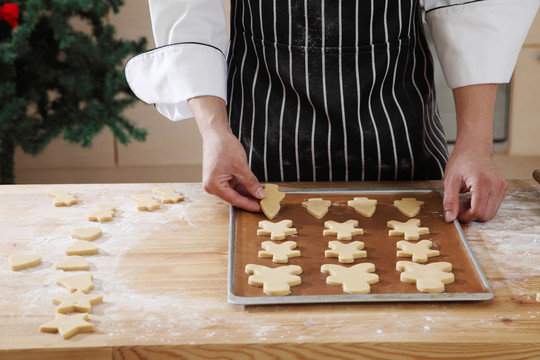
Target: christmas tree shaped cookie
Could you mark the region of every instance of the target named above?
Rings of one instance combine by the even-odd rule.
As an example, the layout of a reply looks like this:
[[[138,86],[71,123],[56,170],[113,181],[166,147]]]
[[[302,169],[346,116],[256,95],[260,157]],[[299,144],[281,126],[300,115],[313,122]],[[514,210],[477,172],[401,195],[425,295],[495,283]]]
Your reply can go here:
[[[259,222],[259,227],[262,228],[257,230],[257,235],[270,236],[272,240],[283,240],[286,236],[291,235],[297,234],[296,228],[291,228],[292,224],[292,220],[283,220],[279,222],[275,223],[265,220]]]
[[[358,221],[354,220],[348,220],[342,223],[336,222],[331,220],[325,222],[324,226],[328,229],[323,231],[323,235],[336,235],[339,240],[349,240],[353,237],[351,236],[360,235],[364,234],[363,229],[355,227],[358,225]]]
[[[423,263],[428,261],[428,257],[431,257],[440,255],[440,251],[430,249],[432,245],[432,241],[428,240],[422,240],[417,243],[411,243],[407,241],[400,241],[397,243],[397,247],[402,250],[397,251],[397,257],[412,257],[412,262]]]
[[[283,243],[275,243],[271,241],[264,241],[261,245],[264,251],[258,251],[258,256],[262,258],[272,258],[272,261],[276,263],[287,263],[289,258],[293,257],[297,257],[301,255],[300,250],[292,250],[296,248],[297,244],[295,241],[287,241]]]
[[[65,277],[56,280],[56,284],[60,285],[67,289],[71,292],[76,292],[74,291],[80,290],[85,293],[89,293],[89,290],[93,289],[93,274],[89,273],[81,273],[83,274],[78,274]]]
[[[420,219],[411,219],[404,223],[393,220],[387,222],[387,226],[393,230],[389,230],[389,236],[404,236],[405,240],[418,240],[420,235],[429,234],[429,228],[425,227],[420,227]]]
[[[370,285],[379,282],[379,276],[373,273],[375,270],[375,265],[371,263],[361,263],[363,264],[358,264],[351,267],[347,267],[335,264],[325,264],[321,266],[321,272],[331,274],[327,277],[326,282],[331,285],[339,285],[343,286],[343,291],[352,294],[365,294],[370,293]]]
[[[376,209],[377,201],[373,199],[369,199],[365,197],[356,197],[352,200],[348,200],[348,205],[354,208],[356,212],[360,214],[365,217],[372,217]]]
[[[302,202],[302,205],[306,208],[308,212],[316,218],[319,219],[323,218],[328,212],[328,210],[331,204],[331,200],[324,200],[321,198],[312,198],[305,202]]]
[[[428,293],[437,293],[444,292],[446,283],[447,284],[454,282],[454,275],[450,272],[452,269],[452,265],[447,262],[436,262],[424,265],[409,261],[399,261],[396,265],[396,270],[402,271],[400,278],[401,282],[416,284],[417,289],[421,292]]]
[[[272,219],[279,213],[281,206],[280,204],[286,195],[278,190],[278,185],[272,184],[265,184],[264,190],[266,195],[260,202],[261,209],[268,219]]]
[[[395,199],[394,204],[402,214],[409,217],[413,217],[417,215],[420,211],[421,207],[424,203],[423,201],[419,201],[414,198],[402,198],[402,200],[396,200]]]
[[[363,258],[367,256],[367,252],[363,250],[364,246],[364,243],[360,241],[354,241],[348,244],[342,243],[338,241],[330,241],[328,245],[331,250],[325,250],[325,257],[338,258],[339,263],[353,263],[355,259],[359,258]]]
[[[251,274],[248,279],[248,284],[261,287],[262,285],[264,294],[271,296],[282,296],[290,294],[290,287],[302,284],[301,283],[301,278],[297,275],[302,273],[302,269],[300,266],[292,265],[283,266],[275,268],[271,268],[255,264],[247,264],[245,270],[246,273]]]

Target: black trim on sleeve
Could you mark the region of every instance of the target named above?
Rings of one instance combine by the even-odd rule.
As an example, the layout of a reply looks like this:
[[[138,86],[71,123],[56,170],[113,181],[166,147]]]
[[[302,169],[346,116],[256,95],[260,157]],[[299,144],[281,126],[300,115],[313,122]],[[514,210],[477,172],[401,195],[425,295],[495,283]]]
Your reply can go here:
[[[457,6],[466,5],[473,3],[484,1],[487,1],[485,0],[472,0],[463,3],[457,4],[453,4],[442,6],[436,7],[426,11],[426,14],[433,11],[445,8]]]

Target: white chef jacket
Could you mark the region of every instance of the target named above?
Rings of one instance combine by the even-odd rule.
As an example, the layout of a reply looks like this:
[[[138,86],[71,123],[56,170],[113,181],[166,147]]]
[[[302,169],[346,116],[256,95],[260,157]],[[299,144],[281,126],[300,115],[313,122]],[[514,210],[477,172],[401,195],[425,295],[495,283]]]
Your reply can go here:
[[[210,95],[219,97],[227,101],[227,69],[226,58],[228,43],[226,18],[221,0],[149,0],[150,10],[156,48],[132,58],[127,64],[125,70],[127,80],[135,95],[147,103],[155,104],[158,111],[171,120],[180,120],[193,116],[186,100],[197,96]],[[520,50],[540,4],[540,0],[424,0],[427,19],[446,81],[451,88],[484,83],[509,83]]]

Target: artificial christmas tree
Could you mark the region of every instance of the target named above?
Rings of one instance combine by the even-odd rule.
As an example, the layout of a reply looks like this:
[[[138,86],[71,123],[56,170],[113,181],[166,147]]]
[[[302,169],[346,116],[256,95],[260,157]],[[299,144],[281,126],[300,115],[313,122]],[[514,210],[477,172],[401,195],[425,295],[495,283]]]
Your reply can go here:
[[[137,100],[128,87],[122,70],[123,60],[130,55],[144,51],[145,41],[144,37],[136,41],[125,41],[114,38],[114,27],[106,23],[106,17],[112,11],[116,13],[123,4],[123,0],[23,0],[0,3],[0,183],[10,183],[14,182],[13,165],[14,149],[20,146],[25,153],[38,154],[55,138],[61,136],[68,141],[87,147],[91,145],[93,137],[107,125],[121,144],[127,144],[132,138],[143,142],[147,131],[138,128],[123,116],[123,110]],[[89,24],[90,32],[77,31],[71,24],[76,17]]]

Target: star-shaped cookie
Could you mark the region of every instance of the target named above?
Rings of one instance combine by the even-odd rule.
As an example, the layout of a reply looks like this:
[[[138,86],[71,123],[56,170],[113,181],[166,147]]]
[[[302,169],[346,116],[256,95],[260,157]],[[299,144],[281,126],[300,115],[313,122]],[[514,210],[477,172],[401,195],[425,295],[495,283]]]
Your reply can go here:
[[[159,196],[162,203],[177,203],[184,200],[184,199],[183,195],[174,191],[174,189],[170,188],[155,188],[151,191],[155,194]]]
[[[71,315],[67,315],[59,313],[56,314],[56,319],[40,326],[40,332],[49,332],[54,333],[59,332],[62,337],[66,339],[74,335],[79,332],[89,332],[94,331],[94,325],[86,320],[88,319],[88,313],[84,313]]]
[[[80,312],[87,313],[91,312],[91,306],[98,303],[102,302],[103,298],[102,295],[96,294],[87,294],[81,291],[82,290],[78,290],[68,296],[56,297],[52,299],[53,304],[58,305],[56,309],[56,313],[67,313],[75,311]]]
[[[323,235],[337,235],[338,240],[351,240],[352,236],[359,235],[363,235],[363,229],[359,228],[356,228],[358,221],[354,220],[348,220],[342,223],[330,220],[325,222],[324,226],[328,229],[323,231]]]
[[[420,227],[420,219],[410,219],[405,223],[393,220],[387,222],[387,226],[393,230],[389,230],[389,236],[404,236],[405,240],[418,240],[420,235],[429,234],[429,228],[425,227]]]
[[[70,206],[77,203],[77,199],[67,191],[63,190],[48,190],[47,193],[48,196],[53,197],[53,202],[54,206],[58,207],[59,206]]]

